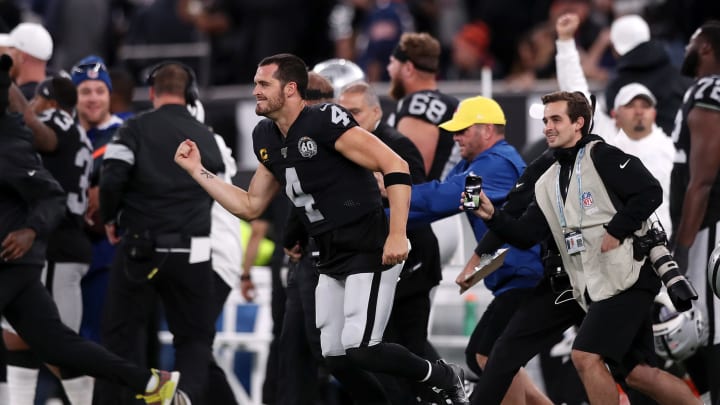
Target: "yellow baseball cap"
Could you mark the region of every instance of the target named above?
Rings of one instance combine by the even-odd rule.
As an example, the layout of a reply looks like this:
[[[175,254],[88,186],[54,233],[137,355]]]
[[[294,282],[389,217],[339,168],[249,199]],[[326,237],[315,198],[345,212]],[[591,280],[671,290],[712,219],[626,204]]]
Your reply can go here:
[[[441,123],[439,127],[450,132],[457,132],[465,129],[475,124],[491,124],[506,125],[506,120],[503,110],[497,102],[489,98],[478,96],[461,101],[451,120]]]

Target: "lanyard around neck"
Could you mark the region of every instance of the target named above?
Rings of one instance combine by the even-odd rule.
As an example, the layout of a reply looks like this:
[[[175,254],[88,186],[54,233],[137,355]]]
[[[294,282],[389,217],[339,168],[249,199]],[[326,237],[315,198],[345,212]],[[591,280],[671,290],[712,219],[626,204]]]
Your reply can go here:
[[[581,228],[582,222],[583,207],[582,200],[582,191],[581,168],[581,161],[585,151],[585,146],[579,149],[576,159],[576,175],[578,186],[578,199],[580,210],[580,220],[579,225]],[[566,232],[567,226],[567,222],[564,213],[564,204],[560,188],[560,184],[561,168],[559,168],[557,173],[556,190],[556,201],[559,214],[560,224],[564,233]],[[568,192],[569,190],[569,181],[568,183]]]

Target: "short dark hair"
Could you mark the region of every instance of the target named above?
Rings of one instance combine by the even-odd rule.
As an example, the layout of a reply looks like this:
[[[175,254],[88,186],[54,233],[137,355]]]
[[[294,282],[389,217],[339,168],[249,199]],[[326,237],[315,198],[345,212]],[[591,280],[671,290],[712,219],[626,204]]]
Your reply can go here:
[[[175,63],[168,63],[160,67],[152,73],[152,87],[157,95],[170,94],[185,97],[186,89],[191,78],[185,67]]]
[[[700,36],[706,40],[710,44],[713,51],[716,59],[720,60],[720,20],[709,20],[702,25],[700,29]]]
[[[265,66],[275,64],[279,67],[273,76],[279,80],[283,87],[290,82],[295,82],[301,98],[305,100],[308,83],[308,71],[307,66],[302,59],[292,54],[286,53],[282,53],[267,57],[260,61],[259,66]]]
[[[581,92],[573,92],[559,91],[544,95],[541,99],[544,104],[561,101],[567,101],[567,113],[571,122],[576,122],[579,117],[584,117],[584,123],[581,132],[583,136],[588,134],[592,117],[592,113],[590,105],[585,95]]]
[[[77,103],[77,90],[74,84],[69,78],[59,76],[50,78],[49,78],[39,84],[35,93],[49,100],[54,100],[61,109],[67,111],[72,111],[75,107]]]

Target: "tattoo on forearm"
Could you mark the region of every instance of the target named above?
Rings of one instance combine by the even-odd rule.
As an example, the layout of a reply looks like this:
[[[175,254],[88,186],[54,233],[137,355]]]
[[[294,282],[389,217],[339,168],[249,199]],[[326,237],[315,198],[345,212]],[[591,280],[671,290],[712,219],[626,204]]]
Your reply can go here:
[[[205,169],[201,169],[200,175],[206,178],[207,179],[211,179],[215,176],[213,174]]]

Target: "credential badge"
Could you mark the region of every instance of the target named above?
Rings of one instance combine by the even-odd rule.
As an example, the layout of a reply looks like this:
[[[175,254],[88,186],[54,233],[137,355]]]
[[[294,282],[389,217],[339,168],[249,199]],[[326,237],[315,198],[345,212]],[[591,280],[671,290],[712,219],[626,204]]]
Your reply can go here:
[[[318,151],[317,145],[315,141],[308,137],[302,137],[298,143],[298,149],[301,155],[306,158],[310,158],[316,155]]]

